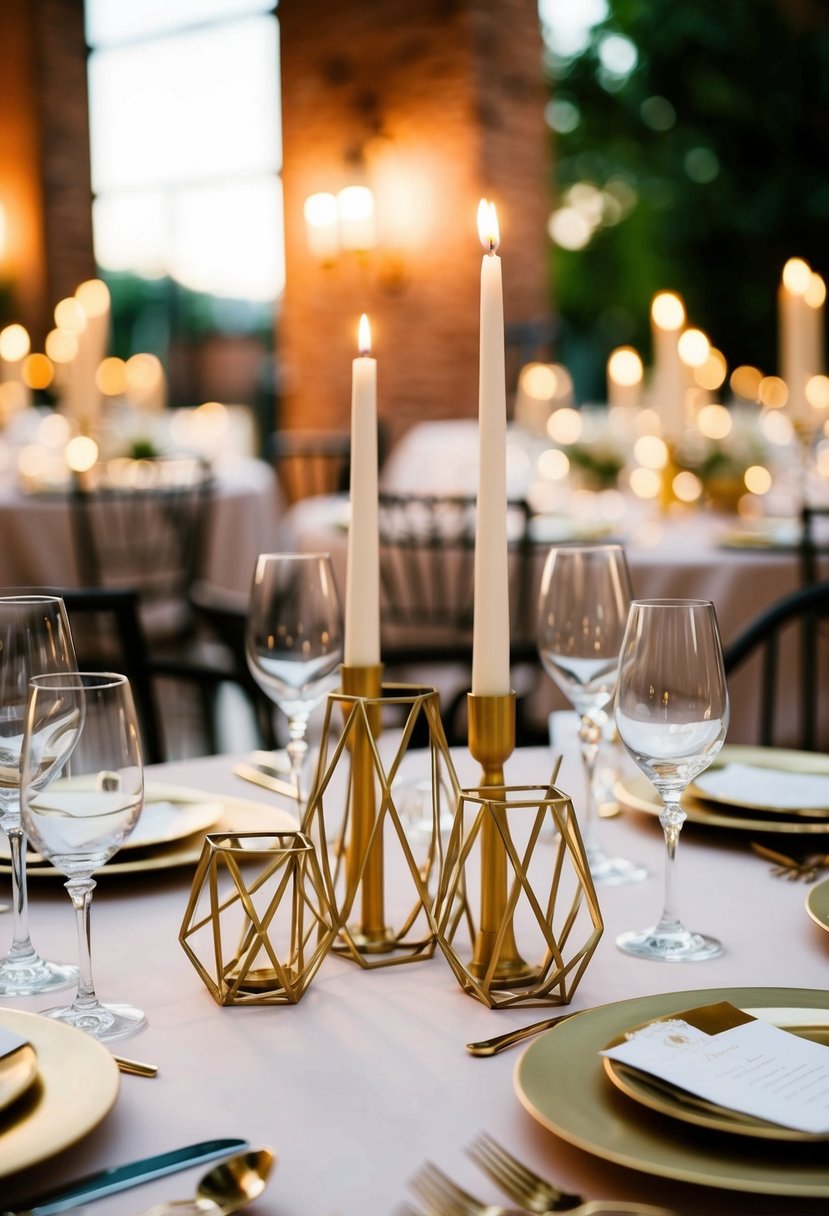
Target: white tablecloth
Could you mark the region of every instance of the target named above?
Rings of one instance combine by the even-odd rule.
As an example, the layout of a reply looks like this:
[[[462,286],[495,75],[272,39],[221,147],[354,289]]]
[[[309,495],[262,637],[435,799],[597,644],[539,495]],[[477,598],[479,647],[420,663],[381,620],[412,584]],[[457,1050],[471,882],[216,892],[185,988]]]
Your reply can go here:
[[[94,969],[101,998],[135,1000],[149,1013],[148,1029],[113,1049],[160,1065],[156,1080],[124,1076],[115,1109],[82,1143],[22,1178],[0,1180],[0,1195],[8,1206],[31,1190],[101,1167],[202,1139],[228,1135],[275,1147],[279,1162],[269,1192],[249,1211],[274,1216],[365,1216],[390,1212],[408,1195],[406,1182],[427,1157],[492,1202],[499,1196],[465,1157],[464,1146],[485,1129],[538,1169],[588,1197],[609,1196],[667,1204],[686,1216],[809,1216],[826,1211],[826,1202],[750,1196],[661,1179],[609,1164],[567,1144],[535,1123],[513,1094],[513,1072],[520,1048],[490,1059],[472,1059],[462,1045],[544,1016],[541,1010],[492,1011],[462,993],[442,955],[421,963],[366,973],[343,959],[328,957],[305,997],[296,1007],[218,1008],[177,942],[192,875],[186,871],[131,878],[101,875],[93,909]],[[726,951],[718,960],[686,966],[643,962],[620,954],[613,942],[619,930],[653,923],[661,906],[663,849],[660,825],[649,817],[630,814],[600,824],[605,848],[644,861],[652,876],[637,886],[599,890],[606,931],[573,999],[573,1010],[644,994],[722,986],[768,985],[818,987],[829,979],[829,936],[806,916],[804,885],[776,880],[741,835],[726,836],[685,825],[679,852],[681,910],[692,927],[721,935]],[[54,957],[75,957],[74,925],[69,901],[59,882],[31,881],[32,936],[42,951]],[[150,777],[268,801],[274,797],[233,777],[230,757],[213,757],[150,769]],[[89,1205],[86,1216],[126,1216],[162,1199],[188,1196],[204,1166]],[[551,762],[546,748],[516,753],[508,765],[508,781],[544,782]],[[578,757],[567,754],[559,781],[578,803],[581,778]],[[458,772],[467,783],[476,777],[468,755],[461,754]],[[43,999],[27,998],[14,1006],[34,1010],[45,1007]],[[691,1133],[677,1124],[677,1137]]]
[[[279,547],[281,500],[273,469],[266,462],[238,457],[221,465],[217,472],[217,483],[205,561],[204,578],[221,589],[248,592],[257,555]],[[0,587],[39,586],[78,586],[78,575],[75,564],[68,497],[57,494],[24,494],[12,483],[0,482]]]

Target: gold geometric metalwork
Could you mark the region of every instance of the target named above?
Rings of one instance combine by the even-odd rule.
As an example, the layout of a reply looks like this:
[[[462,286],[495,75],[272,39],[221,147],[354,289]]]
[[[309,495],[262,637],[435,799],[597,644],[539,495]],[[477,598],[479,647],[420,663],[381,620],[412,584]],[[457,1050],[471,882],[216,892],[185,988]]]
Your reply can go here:
[[[190,896],[179,934],[181,945],[218,1004],[295,1004],[301,999],[336,936],[336,916],[310,839],[301,832],[207,834],[193,880]]]
[[[514,743],[514,696],[485,697],[469,695],[469,751],[482,765],[481,785],[460,792],[446,850],[433,915],[437,941],[463,990],[490,1007],[568,1004],[603,932],[603,922],[572,802],[551,780],[547,785],[505,786],[503,768]],[[462,924],[468,928],[469,945],[463,947],[467,962],[453,943]],[[477,895],[481,906],[477,923],[470,902]]]
[[[439,713],[439,698],[435,688],[401,684],[383,684],[377,697],[345,692],[355,686],[343,668],[343,691],[328,694],[317,773],[301,828],[315,843],[330,901],[336,907],[339,931],[334,950],[369,970],[433,957],[435,941],[431,908],[441,855],[439,822],[453,812],[460,790]],[[430,799],[429,828],[418,841],[408,834],[397,804],[405,783],[405,762],[417,728],[429,735],[419,782],[426,776]],[[395,847],[406,865],[395,867],[393,886],[386,883],[386,853]]]

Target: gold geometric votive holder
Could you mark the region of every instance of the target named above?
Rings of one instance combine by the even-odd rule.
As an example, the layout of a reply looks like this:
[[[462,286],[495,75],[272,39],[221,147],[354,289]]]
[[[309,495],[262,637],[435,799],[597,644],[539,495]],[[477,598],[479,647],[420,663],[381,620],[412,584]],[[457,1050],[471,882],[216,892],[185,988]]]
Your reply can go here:
[[[480,787],[460,791],[444,858],[438,893],[433,912],[437,941],[463,990],[491,1008],[519,1005],[568,1004],[602,935],[603,921],[571,799],[554,785],[506,786],[502,767],[514,744],[514,696],[470,696],[468,700],[470,753],[483,767]]]
[[[336,919],[310,838],[301,832],[207,834],[195,873],[178,940],[218,1004],[295,1004],[301,999],[336,936]]]
[[[343,668],[343,691],[328,694],[317,772],[301,828],[315,844],[331,903],[337,908],[338,935],[333,949],[368,970],[426,959],[434,955],[435,941],[431,910],[441,858],[440,822],[452,813],[460,788],[450,756],[439,710],[439,696],[434,688],[402,684],[377,684],[378,695],[358,695],[354,687],[366,686],[371,669]],[[429,804],[425,829],[414,832],[397,805],[407,785],[407,779],[428,788]],[[412,738],[428,734],[428,747],[410,751]]]

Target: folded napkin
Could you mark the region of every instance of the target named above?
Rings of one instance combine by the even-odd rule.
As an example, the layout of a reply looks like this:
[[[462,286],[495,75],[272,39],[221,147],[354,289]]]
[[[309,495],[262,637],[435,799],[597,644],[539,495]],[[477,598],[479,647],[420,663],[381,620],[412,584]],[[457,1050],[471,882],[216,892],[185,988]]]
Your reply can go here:
[[[0,1027],[0,1060],[14,1054],[24,1047],[29,1046],[27,1039],[3,1027]]]
[[[829,775],[787,771],[740,763],[733,763],[703,773],[695,779],[694,786],[710,797],[747,806],[766,807],[783,810],[790,809],[805,809],[824,810],[829,808]]]

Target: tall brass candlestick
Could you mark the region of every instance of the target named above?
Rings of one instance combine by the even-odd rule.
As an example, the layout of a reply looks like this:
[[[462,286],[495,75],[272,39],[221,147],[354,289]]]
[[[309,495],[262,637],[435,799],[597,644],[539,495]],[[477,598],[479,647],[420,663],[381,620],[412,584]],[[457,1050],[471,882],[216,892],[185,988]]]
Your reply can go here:
[[[481,828],[481,899],[480,922],[468,971],[478,979],[486,977],[497,950],[497,959],[492,974],[491,987],[507,987],[532,981],[539,973],[519,955],[511,920],[506,926],[499,947],[497,938],[507,910],[507,859],[503,840],[490,815],[485,813]],[[467,695],[469,752],[482,766],[481,789],[491,789],[495,800],[505,798],[504,763],[513,752],[515,744],[515,693],[499,696]],[[491,806],[492,816],[503,816],[505,811]]]
[[[385,925],[384,902],[383,840],[381,834],[369,845],[376,818],[375,773],[370,739],[366,730],[359,724],[351,741],[350,805],[351,809],[349,838],[346,845],[346,881],[348,906],[360,895],[360,923],[349,932],[357,948],[366,952],[382,952],[390,948],[394,935]],[[352,666],[343,664],[341,668],[342,690],[345,695],[364,698],[379,698],[382,691],[382,665]],[[374,713],[369,708],[368,721],[369,729],[375,737],[380,730],[379,710]]]

